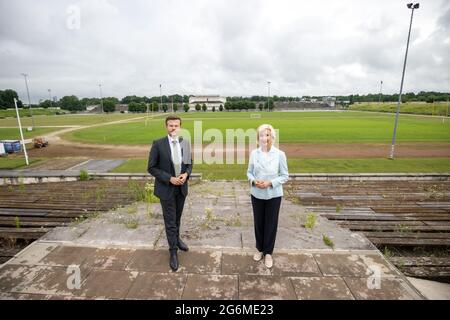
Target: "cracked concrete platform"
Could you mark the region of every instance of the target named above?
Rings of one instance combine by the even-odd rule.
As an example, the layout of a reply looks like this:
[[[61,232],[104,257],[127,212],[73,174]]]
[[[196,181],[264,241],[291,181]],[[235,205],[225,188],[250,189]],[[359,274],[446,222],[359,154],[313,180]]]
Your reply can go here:
[[[191,251],[179,253],[180,267],[177,272],[170,272],[167,242],[159,203],[136,203],[63,227],[55,228],[0,267],[0,299],[285,299],[424,299],[411,284],[363,235],[339,227],[336,223],[317,214],[314,228],[310,229],[304,227],[308,211],[302,205],[283,200],[280,215],[278,231],[274,254],[274,267],[268,270],[262,262],[254,262],[252,258],[255,243],[251,205],[247,184],[239,181],[227,182],[204,182],[193,184],[186,202],[182,221],[181,234]],[[324,243],[322,236],[326,235],[334,242],[331,247]]]
[[[180,252],[180,269],[173,273],[168,266],[168,252],[164,249],[143,249],[77,246],[51,242],[37,241],[0,267],[0,299],[243,299],[388,299],[419,299],[423,298],[403,276],[378,253],[369,251],[347,252],[281,252],[274,255],[275,263],[272,269],[266,269],[262,262],[252,261],[252,252],[229,250],[194,249],[188,252]]]

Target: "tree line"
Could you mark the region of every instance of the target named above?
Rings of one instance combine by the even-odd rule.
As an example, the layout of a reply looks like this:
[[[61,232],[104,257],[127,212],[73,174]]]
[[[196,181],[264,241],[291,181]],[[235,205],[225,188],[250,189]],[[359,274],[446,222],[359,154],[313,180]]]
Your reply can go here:
[[[410,92],[402,94],[402,103],[411,102],[424,102],[428,103],[441,102],[450,100],[450,93],[446,93],[430,91],[429,92],[421,91],[418,93]],[[391,94],[393,95],[385,94],[371,94],[363,95],[355,94],[357,95],[341,96],[336,96],[336,101],[349,101],[350,104],[361,102],[398,102],[398,94]]]
[[[170,110],[173,102],[174,111],[183,110],[187,112],[189,109],[188,103],[191,96],[175,94],[168,96],[167,95],[150,97],[132,95],[126,96],[119,100],[117,97],[93,98],[79,98],[75,95],[65,96],[56,101],[49,100],[45,100],[36,105],[32,105],[32,107],[50,108],[55,107],[74,112],[86,110],[87,106],[98,105],[103,104],[103,109],[106,113],[114,111],[117,104],[128,104],[130,112],[165,111]],[[267,96],[254,96],[248,97],[238,96],[227,97],[227,102],[213,111],[253,110],[258,109],[260,110],[273,109],[275,102],[291,102],[317,99],[315,100],[321,101],[324,96],[306,96],[298,97],[280,96],[272,95],[267,103]],[[358,94],[354,95],[347,95],[335,96],[337,103],[345,103],[352,104],[362,102],[396,102],[398,99],[398,94],[373,94],[361,95]],[[421,91],[417,93],[409,92],[402,95],[402,102],[425,102],[429,103],[446,101],[450,100],[450,93],[437,92],[433,91]],[[29,105],[19,100],[17,92],[11,89],[5,90],[0,90],[0,109],[14,108],[14,98],[18,99],[18,108],[24,108]],[[206,106],[196,105],[195,110],[199,111],[203,110],[206,111]]]

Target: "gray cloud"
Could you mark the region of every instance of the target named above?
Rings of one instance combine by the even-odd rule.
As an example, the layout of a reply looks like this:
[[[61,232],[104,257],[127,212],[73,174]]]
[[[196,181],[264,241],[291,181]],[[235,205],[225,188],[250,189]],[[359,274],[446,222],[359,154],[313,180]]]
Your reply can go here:
[[[76,94],[81,97],[98,95],[98,84],[102,82],[104,95],[121,97],[129,94],[146,95],[159,95],[159,84],[163,83],[163,93],[243,95],[266,95],[267,89],[266,80],[271,80],[271,93],[281,95],[343,94],[377,92],[380,80],[384,81],[384,93],[398,92],[410,14],[405,1],[361,1],[353,0],[331,1],[301,1],[297,0],[265,1],[250,0],[246,1],[166,0],[145,1],[103,0],[60,1],[0,0],[0,88],[11,88],[17,90],[22,99],[26,96],[21,72],[27,72],[33,102],[47,97],[47,89],[51,88],[54,95]],[[450,26],[450,7],[446,0],[436,0],[423,3],[415,13],[404,91],[434,90],[447,92],[450,87]],[[80,29],[70,29],[71,15],[68,10],[72,6],[80,9]]]

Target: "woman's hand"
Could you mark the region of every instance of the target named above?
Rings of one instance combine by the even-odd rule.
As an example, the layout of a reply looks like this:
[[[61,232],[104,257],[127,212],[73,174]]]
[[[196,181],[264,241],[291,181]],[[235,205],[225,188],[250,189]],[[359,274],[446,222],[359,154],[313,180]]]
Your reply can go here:
[[[271,186],[271,181],[267,180],[255,180],[255,185],[257,188],[264,189],[269,188],[267,187]]]

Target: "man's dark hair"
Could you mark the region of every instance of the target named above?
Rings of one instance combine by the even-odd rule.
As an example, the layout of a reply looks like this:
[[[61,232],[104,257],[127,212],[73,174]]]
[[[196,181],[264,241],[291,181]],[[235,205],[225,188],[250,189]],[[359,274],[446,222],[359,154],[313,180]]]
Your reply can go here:
[[[180,126],[182,122],[181,118],[175,115],[168,115],[170,116],[166,117],[165,121],[166,127],[168,122],[168,121],[175,120],[179,120],[180,122]]]

